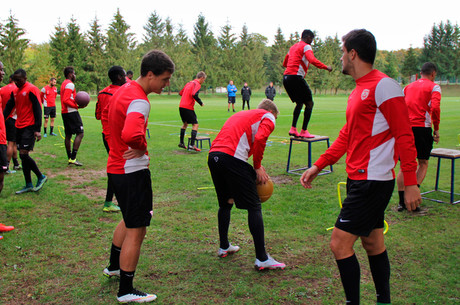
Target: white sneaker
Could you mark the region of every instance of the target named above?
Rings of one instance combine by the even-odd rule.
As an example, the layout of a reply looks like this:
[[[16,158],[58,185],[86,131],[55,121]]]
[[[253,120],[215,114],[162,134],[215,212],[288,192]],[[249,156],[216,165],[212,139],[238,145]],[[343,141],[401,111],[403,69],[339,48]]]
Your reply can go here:
[[[256,258],[255,264],[255,268],[259,271],[263,270],[264,269],[283,269],[287,266],[283,263],[279,262],[274,259],[269,255],[267,260],[262,262],[257,259]]]
[[[116,277],[120,277],[120,270],[118,269],[119,270],[115,270],[111,271],[107,269],[109,268],[105,268],[103,271],[103,275],[110,278],[114,276]]]
[[[157,297],[156,295],[152,294],[148,294],[135,289],[134,289],[129,293],[121,296],[117,296],[117,298],[118,302],[123,303],[127,303],[132,302],[137,303],[141,303],[154,301]]]
[[[226,249],[219,248],[218,252],[218,256],[221,257],[225,257],[229,254],[232,254],[238,252],[240,248],[237,246],[236,246],[229,244],[229,247]]]

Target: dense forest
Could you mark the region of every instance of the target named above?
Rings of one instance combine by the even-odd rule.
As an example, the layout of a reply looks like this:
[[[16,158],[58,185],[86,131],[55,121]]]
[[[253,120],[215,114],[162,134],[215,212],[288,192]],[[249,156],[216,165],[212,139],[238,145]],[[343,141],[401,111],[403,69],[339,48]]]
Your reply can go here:
[[[269,46],[267,38],[257,33],[250,33],[249,29],[245,26],[237,32],[228,22],[220,28],[219,33],[213,33],[204,15],[199,15],[194,25],[193,36],[189,37],[181,24],[177,25],[169,18],[164,19],[154,11],[150,15],[144,26],[144,33],[133,33],[118,9],[105,32],[96,17],[92,22],[88,32],[82,32],[80,26],[74,17],[65,24],[58,22],[47,43],[32,44],[24,38],[25,32],[12,12],[0,25],[0,60],[4,63],[6,75],[21,67],[27,71],[29,81],[40,87],[46,84],[50,77],[57,77],[59,84],[63,79],[63,68],[70,65],[76,68],[78,90],[97,92],[109,84],[107,72],[111,65],[121,65],[127,70],[133,70],[136,78],[143,53],[151,49],[160,49],[166,52],[176,64],[176,70],[168,92],[177,91],[200,70],[205,71],[208,76],[204,89],[213,92],[218,87],[226,85],[231,78],[238,87],[247,82],[254,89],[262,88],[272,80],[277,86],[281,86],[283,70],[282,62],[290,46],[300,40],[298,32],[285,35],[280,27],[274,35],[274,43]],[[457,84],[460,73],[460,31],[459,26],[448,21],[433,25],[431,32],[425,35],[423,48],[392,51],[378,50],[375,67],[404,84],[410,81],[410,77],[418,73],[423,62],[432,61],[438,66],[438,81]],[[330,73],[314,68],[309,70],[307,80],[315,93],[335,94],[341,90],[348,90],[354,86],[352,79],[341,74],[341,39],[336,36],[323,39],[316,37],[312,45],[315,56],[327,65],[332,65],[334,70]],[[9,81],[6,76],[4,82]]]

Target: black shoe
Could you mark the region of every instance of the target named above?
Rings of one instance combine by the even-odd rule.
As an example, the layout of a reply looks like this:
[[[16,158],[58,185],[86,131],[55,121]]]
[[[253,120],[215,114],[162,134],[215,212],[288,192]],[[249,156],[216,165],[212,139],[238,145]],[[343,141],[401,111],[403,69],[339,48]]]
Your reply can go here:
[[[186,147],[184,143],[179,143],[178,146],[179,148],[183,148],[186,149]]]
[[[397,210],[398,212],[402,212],[403,211],[408,209],[406,207],[402,205],[398,205]]]

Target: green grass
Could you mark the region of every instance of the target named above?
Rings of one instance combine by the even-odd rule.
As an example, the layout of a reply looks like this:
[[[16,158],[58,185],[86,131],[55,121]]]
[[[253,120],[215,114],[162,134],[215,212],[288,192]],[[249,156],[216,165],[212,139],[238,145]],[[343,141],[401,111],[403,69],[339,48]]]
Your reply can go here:
[[[214,190],[197,190],[198,186],[212,186],[206,163],[207,153],[189,153],[177,148],[180,125],[177,95],[152,96],[149,148],[154,196],[154,216],[145,240],[135,279],[135,287],[158,294],[157,304],[343,304],[344,296],[337,268],[329,247],[330,232],[325,229],[332,226],[339,211],[336,188],[337,183],[346,179],[344,157],[334,167],[334,173],[316,178],[313,190],[304,190],[298,182],[299,176],[285,174],[289,143],[287,133],[292,117],[293,105],[285,95],[275,98],[281,112],[265,153],[263,164],[276,183],[274,195],[263,206],[267,250],[275,257],[289,266],[283,271],[257,272],[253,270],[254,249],[248,228],[246,212],[234,209],[229,236],[232,243],[239,245],[242,250],[237,254],[220,260],[216,255],[218,245],[217,222],[217,202]],[[78,156],[84,167],[68,167],[62,137],[48,137],[37,143],[32,156],[50,179],[42,191],[18,196],[13,193],[24,185],[22,172],[6,176],[4,189],[0,197],[0,222],[17,227],[0,241],[0,304],[115,304],[118,282],[102,276],[101,271],[107,265],[112,233],[122,215],[102,213],[106,182],[105,169],[107,155],[102,143],[100,122],[94,119],[94,102],[81,112],[85,127],[85,135]],[[386,215],[390,228],[386,238],[392,269],[391,283],[393,304],[456,304],[460,303],[458,267],[459,245],[458,207],[424,200],[423,206],[427,213],[421,216],[395,212],[397,197],[396,190]],[[319,96],[315,98],[315,108],[309,129],[312,133],[330,136],[333,142],[343,124],[347,97],[343,96]],[[200,124],[199,133],[213,139],[229,115],[225,95],[203,95],[204,107],[195,107]],[[458,143],[460,103],[458,97],[447,97],[442,99],[441,143],[434,147],[455,148]],[[357,242],[355,249],[362,268],[362,304],[375,304],[374,289],[365,252]],[[306,166],[306,143],[295,144],[292,159],[294,167]],[[449,188],[450,163],[443,160],[440,185],[444,190]],[[433,189],[436,161],[432,160],[422,191]],[[326,149],[324,142],[313,144],[313,160]],[[251,100],[252,108],[263,98],[257,93]],[[458,161],[456,167],[458,193],[460,166]],[[55,125],[63,125],[59,116]],[[443,194],[433,194],[441,198],[448,198]]]

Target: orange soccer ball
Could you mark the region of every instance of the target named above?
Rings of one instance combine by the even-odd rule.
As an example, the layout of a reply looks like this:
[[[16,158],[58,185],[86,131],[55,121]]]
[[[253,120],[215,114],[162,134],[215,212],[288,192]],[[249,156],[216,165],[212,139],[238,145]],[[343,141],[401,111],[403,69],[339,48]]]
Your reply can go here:
[[[274,186],[274,185],[273,181],[269,178],[269,179],[266,183],[262,184],[264,183],[257,184],[257,191],[260,198],[261,202],[264,202],[268,200],[271,196],[273,192]]]

